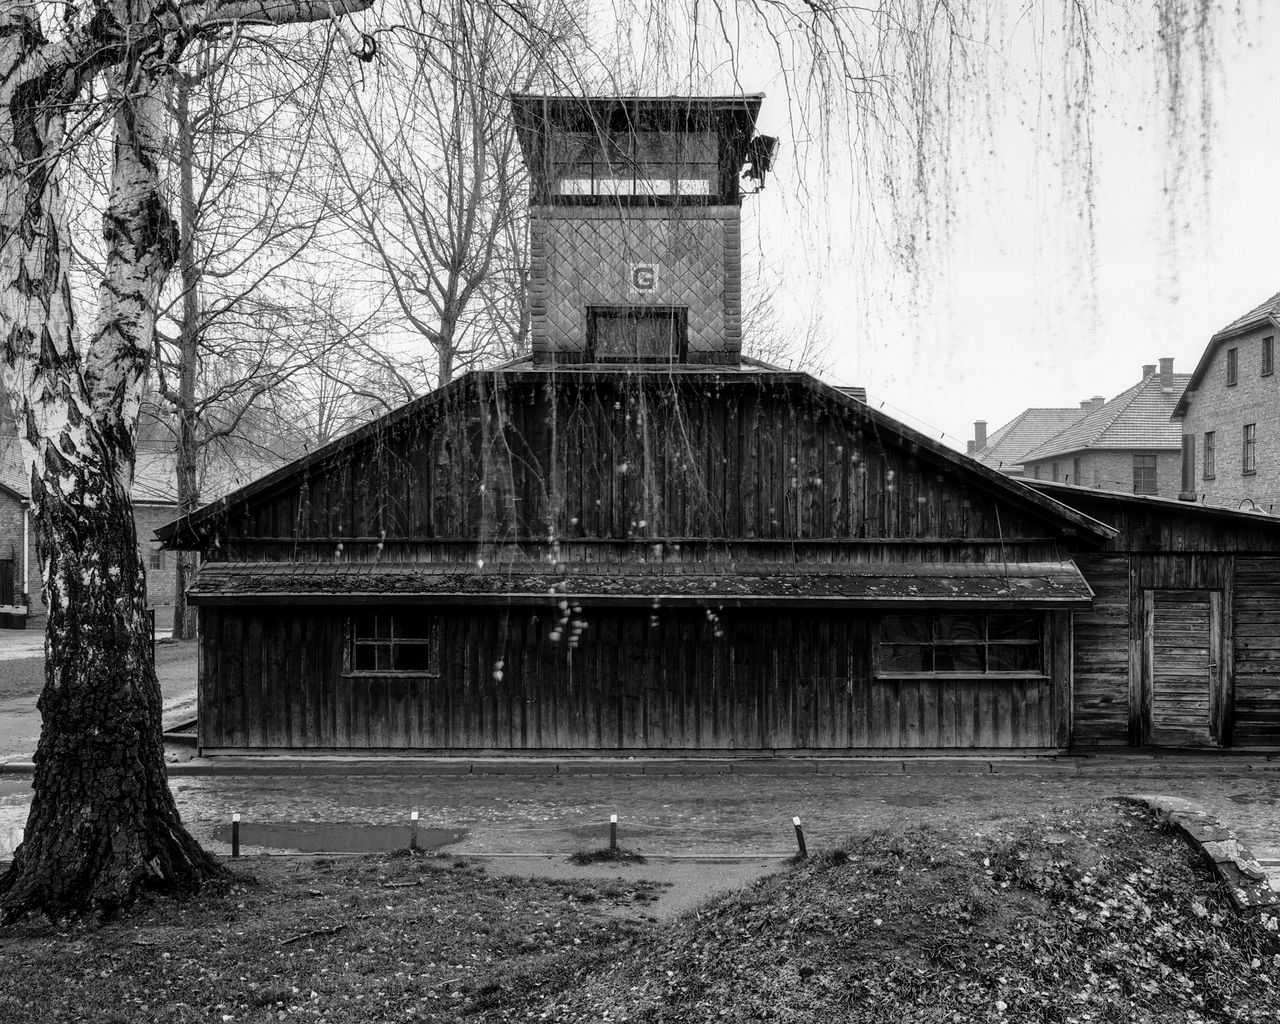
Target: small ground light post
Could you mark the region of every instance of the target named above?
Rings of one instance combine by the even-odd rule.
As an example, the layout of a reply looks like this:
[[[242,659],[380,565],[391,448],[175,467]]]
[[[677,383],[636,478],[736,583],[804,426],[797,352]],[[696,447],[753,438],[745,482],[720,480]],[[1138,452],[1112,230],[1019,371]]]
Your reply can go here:
[[[798,855],[800,859],[807,859],[807,848],[800,818],[796,816],[793,821],[798,848]]]
[[[238,812],[232,814],[231,835],[232,858],[238,858],[240,854],[240,814]]]
[[[611,815],[610,822],[610,849],[615,852],[617,848],[617,829],[618,817],[616,813]]]
[[[410,836],[409,849],[412,851],[418,851],[419,833],[419,812],[415,810],[411,812],[410,821]]]

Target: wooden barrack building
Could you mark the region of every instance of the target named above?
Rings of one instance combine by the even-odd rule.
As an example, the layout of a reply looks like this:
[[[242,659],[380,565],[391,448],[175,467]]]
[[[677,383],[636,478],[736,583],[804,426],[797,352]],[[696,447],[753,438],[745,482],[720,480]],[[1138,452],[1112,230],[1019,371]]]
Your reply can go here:
[[[200,618],[199,744],[203,752],[830,752],[937,749],[1054,751],[1073,743],[1160,740],[1156,729],[1134,732],[1134,683],[1118,674],[1129,654],[1092,654],[1087,642],[1122,643],[1115,594],[1131,524],[998,474],[810,376],[762,365],[741,355],[739,222],[742,182],[762,182],[773,146],[754,132],[760,97],[673,99],[516,97],[515,115],[533,178],[533,354],[497,369],[473,372],[157,532],[166,545],[200,550],[204,564],[189,594]],[[1233,724],[1210,735],[1227,742],[1272,737],[1277,705],[1264,686],[1236,684]],[[1200,612],[1155,598],[1156,617]],[[1252,562],[1233,562],[1236,596]]]

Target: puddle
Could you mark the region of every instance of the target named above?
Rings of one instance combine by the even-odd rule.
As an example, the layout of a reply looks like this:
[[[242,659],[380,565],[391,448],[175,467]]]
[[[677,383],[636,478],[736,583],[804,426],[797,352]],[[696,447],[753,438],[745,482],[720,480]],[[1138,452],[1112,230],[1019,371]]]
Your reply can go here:
[[[380,825],[313,822],[282,822],[258,823],[245,821],[240,824],[240,843],[243,849],[249,847],[310,853],[361,853],[384,852],[409,848],[410,830],[407,825]],[[468,835],[467,831],[420,827],[418,834],[418,849],[430,852],[460,841]],[[224,824],[214,834],[218,841],[229,845],[231,841],[231,824]]]

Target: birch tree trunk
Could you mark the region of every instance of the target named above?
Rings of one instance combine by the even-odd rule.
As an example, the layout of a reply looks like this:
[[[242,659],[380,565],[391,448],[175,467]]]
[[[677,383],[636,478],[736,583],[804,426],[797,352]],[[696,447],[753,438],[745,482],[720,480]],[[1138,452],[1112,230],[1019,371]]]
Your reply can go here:
[[[7,919],[37,908],[52,916],[90,910],[106,916],[132,899],[143,886],[186,890],[220,869],[185,831],[168,786],[161,735],[159,688],[150,654],[145,585],[129,494],[133,473],[137,416],[151,352],[157,297],[176,255],[176,235],[159,187],[159,100],[147,75],[129,75],[127,70],[113,73],[120,96],[115,116],[112,189],[103,227],[108,261],[89,344],[81,345],[69,299],[70,252],[56,167],[41,156],[62,144],[62,123],[40,117],[50,104],[5,104],[12,122],[5,126],[6,163],[23,160],[38,173],[6,176],[1,297],[10,331],[5,360],[17,368],[36,459],[32,483],[36,542],[48,612],[41,736],[35,757],[32,805],[23,842],[0,883],[0,901]],[[31,243],[25,255],[11,240],[12,229]],[[0,75],[15,65],[6,59]]]

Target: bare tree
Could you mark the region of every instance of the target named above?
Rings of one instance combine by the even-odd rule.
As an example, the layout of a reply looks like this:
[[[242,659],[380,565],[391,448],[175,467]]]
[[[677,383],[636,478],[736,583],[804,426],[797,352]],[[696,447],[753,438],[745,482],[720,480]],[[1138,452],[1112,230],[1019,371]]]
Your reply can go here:
[[[509,354],[524,342],[528,312],[509,301],[526,267],[524,172],[509,114],[509,92],[525,87],[559,55],[557,21],[567,18],[565,6],[555,3],[536,13],[538,33],[517,32],[504,8],[447,0],[419,4],[408,0],[388,14],[400,27],[384,46],[385,68],[367,99],[353,80],[347,88],[353,102],[332,111],[327,128],[335,169],[344,187],[332,212],[361,244],[369,279],[384,287],[395,316],[429,344],[435,363],[430,372],[437,385],[447,383],[456,371],[486,359]]]
[[[46,674],[32,803],[24,839],[0,884],[0,901],[7,919],[36,909],[51,915],[95,910],[107,914],[131,900],[143,886],[182,891],[219,869],[184,829],[167,784],[160,732],[160,695],[149,653],[144,581],[130,502],[138,414],[150,365],[160,293],[180,247],[163,177],[165,144],[163,82],[191,39],[240,19],[272,24],[313,21],[369,7],[371,0],[158,3],[89,1],[9,4],[0,9],[0,323],[5,384],[35,458],[32,485],[37,546],[48,608]],[[105,256],[96,317],[82,337],[72,301],[70,226],[62,190],[63,155],[98,124],[109,124],[113,136],[110,192],[102,222]]]

